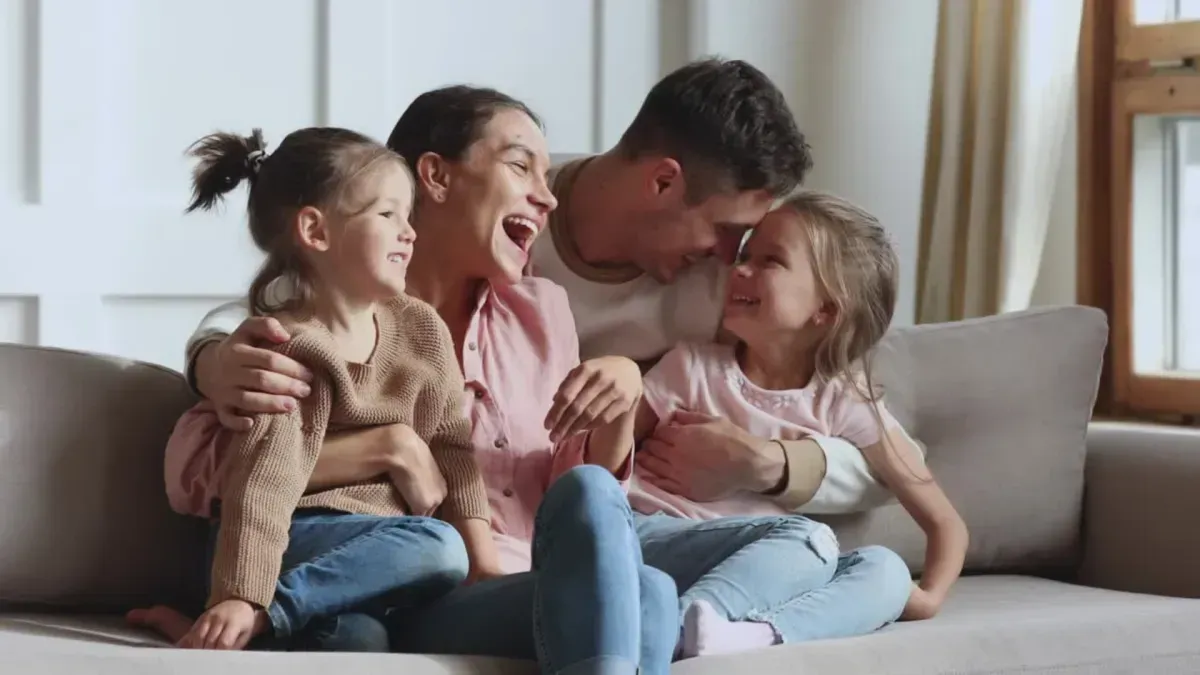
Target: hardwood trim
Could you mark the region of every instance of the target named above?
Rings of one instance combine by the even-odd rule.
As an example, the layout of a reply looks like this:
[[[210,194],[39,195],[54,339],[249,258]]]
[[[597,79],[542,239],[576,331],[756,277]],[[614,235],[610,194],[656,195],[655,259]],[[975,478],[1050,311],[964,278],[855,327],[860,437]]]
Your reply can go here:
[[[1126,399],[1130,407],[1140,411],[1171,413],[1200,413],[1200,380],[1193,377],[1173,376],[1169,374],[1155,375],[1130,373],[1126,381]]]
[[[1153,24],[1136,24],[1133,3],[1137,0],[1115,0],[1115,10],[1116,58],[1121,61],[1165,61],[1200,56],[1200,21],[1192,20]]]
[[[1109,314],[1111,325],[1113,277],[1111,265],[1111,204],[1102,197],[1110,194],[1111,92],[1114,59],[1114,5],[1112,0],[1085,0],[1079,48],[1078,83],[1078,105],[1076,283],[1076,300],[1080,304],[1096,307]],[[1102,370],[1096,408],[1098,413],[1111,412],[1113,398],[1111,350],[1111,340]]]
[[[1136,115],[1200,112],[1200,76],[1171,74],[1116,80],[1111,87],[1109,163],[1108,167],[1110,195],[1110,250],[1112,265],[1111,347],[1110,355],[1114,402],[1123,407],[1139,412],[1200,413],[1200,378],[1181,374],[1136,372],[1134,368],[1134,345],[1133,250],[1135,243],[1133,235],[1133,123]]]

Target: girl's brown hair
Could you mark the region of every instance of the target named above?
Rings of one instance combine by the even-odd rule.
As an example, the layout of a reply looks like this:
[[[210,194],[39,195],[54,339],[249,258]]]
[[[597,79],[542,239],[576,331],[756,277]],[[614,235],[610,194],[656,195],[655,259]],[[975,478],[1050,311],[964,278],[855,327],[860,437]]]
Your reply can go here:
[[[185,212],[211,209],[244,180],[249,182],[248,209],[249,230],[256,246],[266,254],[266,259],[251,283],[248,296],[251,313],[257,315],[296,310],[309,306],[313,291],[311,277],[294,239],[292,223],[297,212],[307,206],[343,213],[353,213],[363,206],[354,203],[355,185],[386,163],[393,161],[407,167],[399,156],[369,137],[347,129],[327,127],[314,127],[297,130],[286,136],[275,151],[269,154],[260,129],[255,128],[249,137],[219,131],[201,138],[188,148],[186,153],[197,160],[193,175],[193,197]],[[281,302],[269,297],[268,288],[276,279],[284,279],[290,287],[290,297]]]

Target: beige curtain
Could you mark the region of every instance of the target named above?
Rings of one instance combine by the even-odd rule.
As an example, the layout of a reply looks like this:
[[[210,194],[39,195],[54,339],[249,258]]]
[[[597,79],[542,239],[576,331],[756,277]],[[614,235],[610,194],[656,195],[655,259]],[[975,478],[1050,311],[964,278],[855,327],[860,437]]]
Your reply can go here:
[[[917,322],[941,322],[1028,308],[1042,255],[1056,186],[1073,177],[1061,175],[1072,106],[1082,0],[941,0],[919,243],[917,305]],[[1054,227],[1074,227],[1074,223],[1054,223]]]

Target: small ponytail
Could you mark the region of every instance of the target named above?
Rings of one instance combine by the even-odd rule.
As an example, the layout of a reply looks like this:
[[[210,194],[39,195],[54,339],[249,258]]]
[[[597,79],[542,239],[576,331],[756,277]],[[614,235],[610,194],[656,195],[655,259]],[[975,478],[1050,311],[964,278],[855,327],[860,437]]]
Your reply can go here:
[[[197,209],[209,210],[227,193],[233,190],[244,180],[254,182],[259,168],[266,156],[266,148],[261,129],[255,127],[250,137],[223,132],[213,133],[198,140],[188,148],[187,154],[199,160],[193,173],[193,198],[185,213],[189,213]]]

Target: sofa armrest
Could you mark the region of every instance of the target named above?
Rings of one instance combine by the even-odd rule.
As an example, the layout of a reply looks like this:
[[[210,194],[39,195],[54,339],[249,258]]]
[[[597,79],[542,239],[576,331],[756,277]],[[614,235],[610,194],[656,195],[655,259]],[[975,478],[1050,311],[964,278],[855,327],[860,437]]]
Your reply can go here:
[[[1200,430],[1133,423],[1095,422],[1088,427],[1083,534],[1084,551],[1079,580],[1090,585],[1111,589],[1183,597],[1200,597],[1200,530],[1195,526],[1200,513]]]

